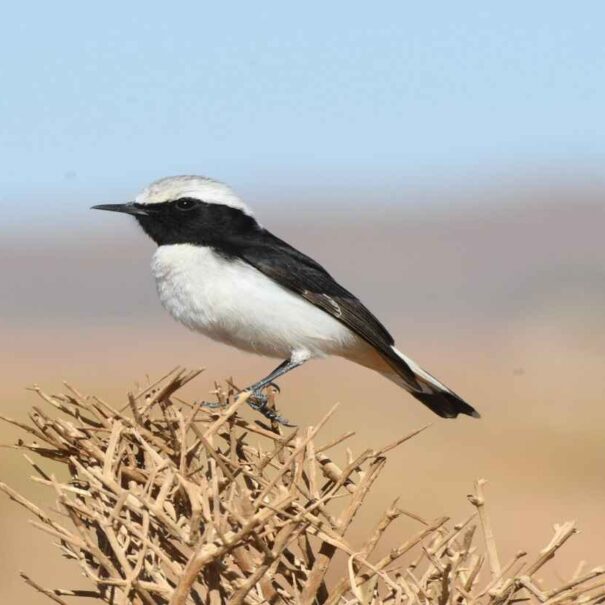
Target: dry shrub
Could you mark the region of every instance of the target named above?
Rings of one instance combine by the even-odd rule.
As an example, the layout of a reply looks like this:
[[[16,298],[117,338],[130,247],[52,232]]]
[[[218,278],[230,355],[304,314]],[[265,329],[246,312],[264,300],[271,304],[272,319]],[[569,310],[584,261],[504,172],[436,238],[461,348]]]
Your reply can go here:
[[[26,582],[61,605],[70,597],[84,597],[112,604],[253,604],[262,603],[311,604],[473,604],[498,605],[526,600],[549,604],[598,603],[605,600],[603,568],[585,572],[580,567],[572,578],[554,587],[544,587],[537,574],[576,531],[572,522],[557,526],[552,541],[532,559],[522,552],[504,566],[500,563],[485,509],[481,481],[470,499],[476,510],[465,522],[451,526],[445,517],[428,522],[417,516],[420,529],[381,558],[374,551],[384,532],[395,532],[391,522],[404,513],[395,503],[386,509],[361,546],[350,544],[345,533],[386,463],[386,454],[419,431],[378,450],[369,449],[337,463],[328,453],[351,434],[329,443],[318,442],[318,435],[333,409],[314,427],[295,431],[246,420],[237,413],[247,398],[232,387],[216,390],[222,409],[207,409],[178,399],[175,392],[199,373],[178,370],[129,397],[122,409],[68,387],[65,394],[49,396],[36,389],[51,412],[34,406],[26,423],[5,419],[27,432],[31,441],[17,443],[17,447],[61,463],[67,471],[65,480],[58,479],[27,456],[37,474],[35,480],[54,490],[61,515],[44,511],[2,483],[1,489],[36,517],[35,525],[56,539],[63,555],[76,563],[91,582],[91,590],[46,589],[22,573]]]

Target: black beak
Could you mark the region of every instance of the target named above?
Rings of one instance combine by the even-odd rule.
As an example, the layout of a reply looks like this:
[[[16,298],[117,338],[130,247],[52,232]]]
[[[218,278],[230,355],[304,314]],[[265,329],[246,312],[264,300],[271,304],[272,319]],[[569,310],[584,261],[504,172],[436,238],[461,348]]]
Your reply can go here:
[[[96,205],[90,208],[93,209],[104,210],[108,211],[119,212],[133,215],[146,216],[148,215],[147,211],[140,206],[134,203],[130,202],[131,203],[117,204],[106,204]]]

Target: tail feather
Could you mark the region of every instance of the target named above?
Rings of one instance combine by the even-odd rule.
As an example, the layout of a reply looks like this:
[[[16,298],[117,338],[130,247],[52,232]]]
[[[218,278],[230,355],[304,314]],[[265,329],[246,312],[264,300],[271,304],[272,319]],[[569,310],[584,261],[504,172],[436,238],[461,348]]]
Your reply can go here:
[[[454,393],[447,391],[436,391],[427,393],[421,392],[412,392],[411,394],[429,408],[436,414],[444,418],[455,418],[460,414],[465,414],[476,418],[480,418],[480,414],[472,407]]]
[[[394,347],[391,347],[395,356],[389,356],[388,362],[392,369],[396,371],[401,380],[400,384],[414,396],[436,414],[445,418],[454,418],[461,414],[479,418],[480,414],[470,405],[431,375]],[[410,385],[408,377],[410,369],[415,373],[416,385]]]

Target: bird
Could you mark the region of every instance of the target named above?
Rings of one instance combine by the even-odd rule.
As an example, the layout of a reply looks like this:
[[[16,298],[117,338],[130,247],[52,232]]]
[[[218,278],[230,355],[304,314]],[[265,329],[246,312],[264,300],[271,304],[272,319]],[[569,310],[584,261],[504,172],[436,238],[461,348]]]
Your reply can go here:
[[[394,339],[382,323],[350,292],[338,283],[322,265],[276,236],[261,225],[248,205],[226,184],[206,177],[187,175],[162,178],[145,187],[131,202],[95,205],[93,209],[123,213],[133,216],[143,230],[157,245],[150,264],[161,303],[176,320],[192,330],[218,341],[245,351],[279,359],[281,363],[265,377],[248,387],[249,403],[266,417],[284,424],[289,422],[269,406],[266,389],[279,378],[312,359],[338,356],[375,371],[404,389],[441,418],[454,418],[461,414],[477,418],[481,415],[459,396],[396,348]]]

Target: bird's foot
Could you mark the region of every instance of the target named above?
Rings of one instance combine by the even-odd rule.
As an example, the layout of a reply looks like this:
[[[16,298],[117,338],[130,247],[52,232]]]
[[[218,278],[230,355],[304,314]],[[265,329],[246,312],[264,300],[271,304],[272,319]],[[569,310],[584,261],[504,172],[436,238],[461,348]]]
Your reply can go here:
[[[223,402],[207,402],[203,401],[199,403],[200,407],[201,407],[213,410],[216,409],[222,409],[226,407],[227,407],[228,403],[227,402],[221,403]]]
[[[264,388],[272,387],[277,393],[281,393],[281,389],[279,386],[279,385],[274,382],[270,382]]]
[[[292,427],[296,426],[287,419],[279,415],[276,410],[268,405],[269,401],[268,397],[262,392],[262,388],[257,390],[252,390],[249,398],[247,402],[254,410],[259,412],[268,419],[284,426]],[[269,386],[273,386],[279,393],[280,389],[275,384],[271,383]]]

